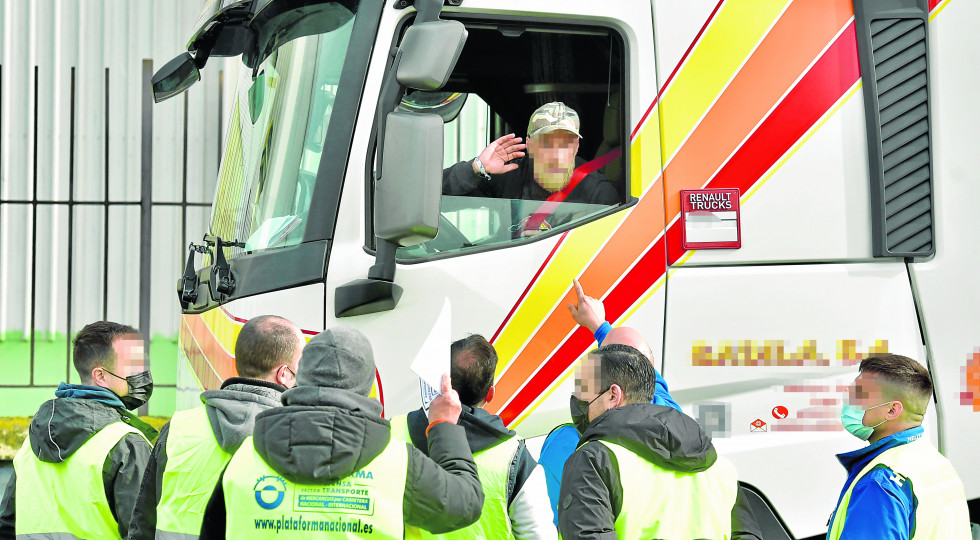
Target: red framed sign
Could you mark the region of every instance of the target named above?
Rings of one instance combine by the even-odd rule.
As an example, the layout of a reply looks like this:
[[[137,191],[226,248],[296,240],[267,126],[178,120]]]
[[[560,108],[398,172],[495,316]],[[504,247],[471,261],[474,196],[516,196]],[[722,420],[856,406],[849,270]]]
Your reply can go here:
[[[683,250],[714,249],[737,249],[741,247],[740,226],[740,209],[739,204],[740,190],[736,188],[718,189],[680,190],[681,212],[681,237]]]

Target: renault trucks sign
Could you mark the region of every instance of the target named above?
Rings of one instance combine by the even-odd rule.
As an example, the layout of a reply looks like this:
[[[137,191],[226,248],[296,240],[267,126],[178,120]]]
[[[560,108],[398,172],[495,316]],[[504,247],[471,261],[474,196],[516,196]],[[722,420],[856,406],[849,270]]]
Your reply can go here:
[[[683,226],[681,230],[682,234],[682,247],[686,250],[711,249],[736,249],[741,247],[740,228],[739,189],[714,189],[684,190],[680,191]]]

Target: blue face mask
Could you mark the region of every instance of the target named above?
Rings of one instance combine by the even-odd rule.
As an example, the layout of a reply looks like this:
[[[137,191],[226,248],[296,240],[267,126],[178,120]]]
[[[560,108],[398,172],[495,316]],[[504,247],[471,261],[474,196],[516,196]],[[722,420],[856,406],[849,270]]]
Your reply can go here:
[[[883,424],[886,420],[870,427],[864,425],[863,420],[865,413],[869,410],[894,403],[890,401],[866,409],[856,405],[844,404],[841,414],[841,422],[845,429],[854,436],[862,440],[867,441],[871,436],[875,428]]]

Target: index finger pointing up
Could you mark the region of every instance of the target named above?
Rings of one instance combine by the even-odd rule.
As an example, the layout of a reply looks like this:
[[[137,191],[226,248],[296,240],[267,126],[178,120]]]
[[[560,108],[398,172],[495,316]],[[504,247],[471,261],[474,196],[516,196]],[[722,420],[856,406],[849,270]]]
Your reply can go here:
[[[580,305],[585,301],[586,296],[578,280],[574,279],[573,281],[578,301]]]

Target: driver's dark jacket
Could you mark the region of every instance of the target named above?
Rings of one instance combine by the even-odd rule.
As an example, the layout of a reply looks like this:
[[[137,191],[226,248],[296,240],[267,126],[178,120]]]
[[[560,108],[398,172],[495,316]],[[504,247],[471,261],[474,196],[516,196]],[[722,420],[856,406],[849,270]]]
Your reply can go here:
[[[551,193],[540,186],[533,178],[533,168],[529,156],[514,161],[519,165],[515,170],[500,174],[492,174],[489,180],[473,171],[472,160],[460,162],[444,170],[443,179],[443,194],[495,198],[533,200],[545,200]],[[610,180],[600,172],[596,171],[585,176],[563,202],[614,205],[619,202],[619,194]],[[587,162],[581,158],[576,157],[576,168]]]

